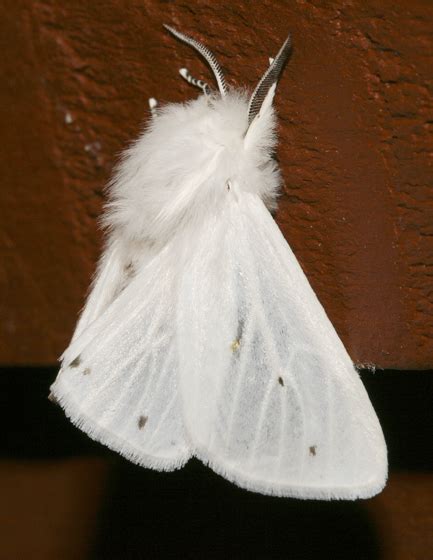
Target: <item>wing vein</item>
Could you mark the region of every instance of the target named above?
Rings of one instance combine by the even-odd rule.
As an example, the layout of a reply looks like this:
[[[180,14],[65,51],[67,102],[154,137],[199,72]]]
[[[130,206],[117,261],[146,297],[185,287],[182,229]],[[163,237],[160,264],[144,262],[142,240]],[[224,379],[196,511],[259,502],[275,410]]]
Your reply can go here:
[[[283,371],[283,367],[280,360],[274,339],[267,334],[272,331],[269,327],[269,322],[263,311],[262,306],[258,306],[258,312],[259,314],[257,318],[262,325],[262,335],[264,339],[265,347],[267,346],[271,355],[272,364],[275,368],[275,372],[272,372],[268,382],[268,386],[256,427],[255,435],[250,454],[249,464],[251,465],[254,457],[254,453],[258,448],[262,428],[269,406],[269,399],[271,395],[273,386],[273,381],[276,381],[277,375]],[[245,243],[249,251],[249,258],[245,260],[249,265],[249,275],[254,285],[254,291],[256,295],[256,301],[261,301],[259,283],[257,280],[257,271],[253,270],[251,263],[255,261],[251,249],[251,244]],[[302,438],[301,453],[305,444],[305,415],[301,397],[298,385],[293,378],[291,384],[298,401],[301,414]],[[283,454],[281,444],[279,448],[280,458]],[[282,408],[286,409],[287,405]]]

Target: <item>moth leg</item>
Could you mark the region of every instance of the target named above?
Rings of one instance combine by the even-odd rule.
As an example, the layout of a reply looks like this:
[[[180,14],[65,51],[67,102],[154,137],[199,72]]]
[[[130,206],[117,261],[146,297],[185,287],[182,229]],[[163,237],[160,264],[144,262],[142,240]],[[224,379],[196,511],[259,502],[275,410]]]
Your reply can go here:
[[[153,118],[157,116],[156,108],[158,105],[158,103],[156,99],[154,98],[149,98],[148,101],[150,112]]]
[[[181,68],[179,71],[180,75],[189,83],[201,89],[205,95],[209,95],[211,90],[208,84],[205,82],[199,79],[194,78],[189,72],[186,68]]]

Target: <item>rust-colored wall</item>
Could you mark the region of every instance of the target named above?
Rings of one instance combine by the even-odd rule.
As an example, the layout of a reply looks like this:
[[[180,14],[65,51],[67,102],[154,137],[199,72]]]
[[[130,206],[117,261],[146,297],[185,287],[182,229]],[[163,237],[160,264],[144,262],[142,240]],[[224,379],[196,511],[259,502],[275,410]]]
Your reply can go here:
[[[421,0],[285,1],[240,2],[123,0],[61,2],[57,0],[3,1],[1,45],[2,94],[1,207],[0,289],[2,294],[0,362],[13,364],[52,363],[67,344],[99,253],[100,238],[96,223],[103,203],[102,188],[109,177],[118,152],[137,135],[147,112],[147,97],[154,96],[163,101],[181,101],[197,95],[197,91],[181,81],[176,72],[182,65],[209,80],[209,71],[189,48],[176,42],[161,27],[165,21],[203,40],[215,51],[231,83],[253,87],[289,29],[293,35],[295,50],[280,84],[276,102],[280,116],[281,139],[279,156],[286,184],[277,219],[354,360],[387,368],[425,368],[433,366],[433,137],[433,37],[433,3]]]
[[[92,558],[91,548],[100,519],[101,512],[109,470],[108,463],[100,458],[76,457],[62,460],[26,461],[9,460],[0,462],[0,487],[2,498],[2,505],[0,511],[0,558],[10,560],[84,560]]]

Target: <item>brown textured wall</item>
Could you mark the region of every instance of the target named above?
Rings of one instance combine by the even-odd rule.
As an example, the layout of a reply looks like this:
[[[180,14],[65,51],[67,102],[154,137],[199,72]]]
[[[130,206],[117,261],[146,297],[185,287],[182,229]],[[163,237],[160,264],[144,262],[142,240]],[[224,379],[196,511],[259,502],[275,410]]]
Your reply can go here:
[[[421,0],[283,1],[242,2],[123,0],[61,2],[57,0],[2,1],[1,69],[3,86],[0,101],[2,115],[0,256],[1,308],[1,363],[52,363],[66,346],[94,268],[101,243],[96,221],[103,203],[103,189],[120,149],[136,136],[147,113],[147,97],[156,96],[161,102],[186,100],[198,93],[179,78],[176,70],[185,65],[194,73],[210,80],[208,69],[189,48],[176,42],[161,27],[167,22],[201,39],[215,51],[231,83],[253,86],[290,29],[296,47],[280,84],[276,102],[280,117],[280,160],[286,185],[276,218],[355,362],[372,363],[385,368],[427,368],[433,366],[433,103],[433,3]]]

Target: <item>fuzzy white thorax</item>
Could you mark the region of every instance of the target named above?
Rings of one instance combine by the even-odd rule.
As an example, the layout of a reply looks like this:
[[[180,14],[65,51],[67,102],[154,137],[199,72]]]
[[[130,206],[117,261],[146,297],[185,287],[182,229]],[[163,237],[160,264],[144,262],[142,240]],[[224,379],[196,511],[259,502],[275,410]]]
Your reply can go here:
[[[270,210],[275,208],[277,194],[280,184],[280,173],[272,156],[276,142],[276,123],[274,110],[270,104],[260,115],[260,126],[257,131],[249,130],[247,144],[244,139],[248,126],[248,98],[242,91],[232,90],[225,95],[203,96],[184,104],[169,104],[161,108],[140,137],[125,153],[109,189],[110,198],[105,223],[128,241],[140,241],[159,244],[167,242],[186,222],[190,223],[216,208],[221,200],[227,196],[227,181],[231,182],[232,189],[258,194]]]

